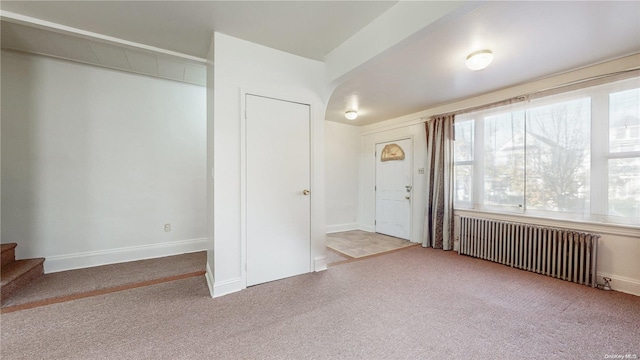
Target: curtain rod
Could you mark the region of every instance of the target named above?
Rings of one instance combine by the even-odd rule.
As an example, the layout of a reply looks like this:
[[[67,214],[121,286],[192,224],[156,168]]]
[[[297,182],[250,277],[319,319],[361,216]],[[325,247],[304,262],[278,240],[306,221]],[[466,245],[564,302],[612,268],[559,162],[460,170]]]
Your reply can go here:
[[[567,92],[574,89],[568,89],[566,88],[576,87],[576,89],[587,87],[589,85],[598,85],[593,83],[597,83],[603,80],[608,80],[614,77],[619,77],[623,79],[629,78],[635,75],[640,75],[640,68],[637,67],[632,69],[624,70],[592,77],[578,80],[544,89],[516,96],[502,100],[481,105],[472,106],[452,111],[431,116],[425,120],[425,122],[434,117],[464,114],[475,111],[488,109],[500,106],[512,104],[525,101],[533,97],[537,98],[549,95],[552,93]]]

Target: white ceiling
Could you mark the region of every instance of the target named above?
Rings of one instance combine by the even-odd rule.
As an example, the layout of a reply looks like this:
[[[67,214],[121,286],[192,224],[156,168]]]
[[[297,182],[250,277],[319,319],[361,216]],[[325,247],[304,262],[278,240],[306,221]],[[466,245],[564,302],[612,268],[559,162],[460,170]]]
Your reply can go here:
[[[335,90],[329,102],[326,119],[346,123],[364,125],[413,113],[446,103],[467,98],[578,68],[640,52],[640,2],[511,2],[489,2],[434,29],[428,27],[365,65]],[[491,49],[496,57],[487,69],[475,72],[466,69],[464,63],[468,54],[479,49]],[[361,116],[355,122],[346,120],[343,113],[356,98]]]
[[[454,12],[431,24],[348,73],[330,98],[326,116],[328,120],[364,125],[416,112],[437,105],[473,96],[600,62],[640,52],[640,1],[626,2],[492,2],[467,4],[466,10]],[[313,59],[322,60],[334,49],[394,6],[396,2],[360,1],[259,1],[255,2],[231,1],[114,1],[80,2],[38,1],[1,1],[0,9],[80,29],[199,58],[205,58],[214,31]],[[187,59],[104,42],[48,32],[2,21],[2,46],[68,58],[114,68],[195,83],[202,83],[204,76],[202,65]],[[473,73],[463,66],[467,53],[484,48],[492,49],[496,57],[489,68]],[[356,103],[361,116],[354,123],[344,119],[344,113]]]
[[[212,36],[215,31],[256,43],[316,60],[322,60],[326,54],[392,6],[398,1],[8,1],[2,0],[0,4],[2,10],[8,11],[68,26],[198,57],[206,58]]]

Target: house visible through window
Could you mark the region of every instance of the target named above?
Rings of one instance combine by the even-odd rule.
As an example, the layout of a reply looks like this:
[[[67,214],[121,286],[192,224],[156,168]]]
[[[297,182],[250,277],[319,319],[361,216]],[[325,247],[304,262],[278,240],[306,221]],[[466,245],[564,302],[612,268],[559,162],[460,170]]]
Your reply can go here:
[[[532,215],[640,225],[640,81],[638,77],[525,102],[456,116],[455,130],[454,163],[455,184],[454,207],[459,208],[505,211]]]

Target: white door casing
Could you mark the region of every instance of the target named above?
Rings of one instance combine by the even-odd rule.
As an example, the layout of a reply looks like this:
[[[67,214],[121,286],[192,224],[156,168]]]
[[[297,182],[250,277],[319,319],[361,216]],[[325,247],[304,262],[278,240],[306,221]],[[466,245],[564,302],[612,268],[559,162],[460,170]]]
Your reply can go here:
[[[311,271],[310,202],[311,194],[305,195],[303,191],[310,190],[310,105],[253,95],[246,93],[245,102],[246,126],[246,179],[246,285],[249,286],[297,275]]]
[[[412,182],[412,147],[411,138],[395,141],[376,144],[375,189],[376,195],[375,231],[384,234],[404,239],[411,240],[411,214]],[[397,144],[405,153],[404,159],[400,160],[382,161],[382,154],[385,146]]]

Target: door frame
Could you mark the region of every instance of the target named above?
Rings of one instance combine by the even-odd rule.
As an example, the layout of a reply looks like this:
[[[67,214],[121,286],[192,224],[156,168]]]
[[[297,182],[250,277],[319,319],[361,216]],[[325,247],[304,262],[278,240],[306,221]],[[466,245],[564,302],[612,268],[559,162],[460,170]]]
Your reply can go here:
[[[323,159],[319,157],[324,148],[318,148],[322,142],[320,137],[323,133],[317,124],[317,119],[322,118],[322,114],[318,114],[320,107],[317,102],[305,97],[289,93],[270,90],[250,89],[240,88],[240,210],[240,253],[241,259],[240,263],[241,283],[243,289],[247,287],[247,169],[247,132],[246,109],[246,96],[251,95],[299,104],[308,105],[310,110],[309,118],[310,174],[310,248],[309,261],[310,265],[309,272],[326,270],[326,257],[323,251],[320,255],[317,250],[321,245],[324,249],[324,238],[318,234],[318,229],[324,228],[324,217],[318,215],[322,213],[324,191],[321,177],[323,173],[318,170]]]
[[[377,169],[378,158],[376,149],[379,144],[383,144],[405,140],[409,140],[411,144],[411,150],[410,154],[405,154],[405,158],[409,157],[409,167],[412,190],[411,193],[411,200],[409,208],[409,242],[413,242],[413,204],[414,196],[413,198],[414,190],[413,188],[414,184],[413,174],[414,168],[413,160],[414,154],[414,140],[413,135],[409,136],[394,139],[375,142],[373,145],[374,161],[373,177],[374,191],[373,211],[374,215],[374,232],[377,232],[377,200],[377,182],[378,178]]]

